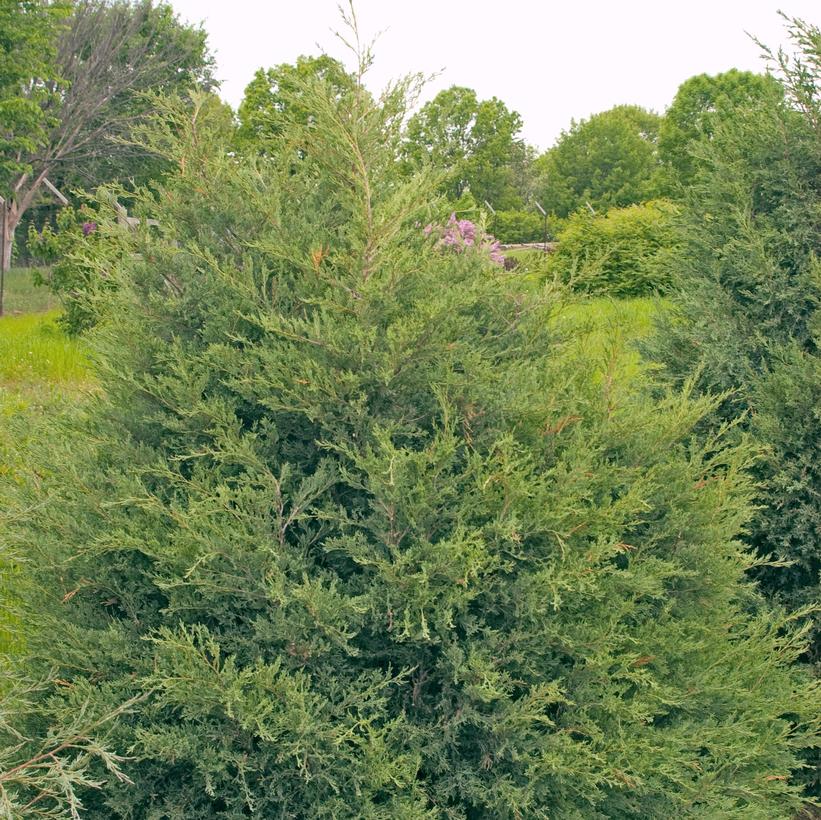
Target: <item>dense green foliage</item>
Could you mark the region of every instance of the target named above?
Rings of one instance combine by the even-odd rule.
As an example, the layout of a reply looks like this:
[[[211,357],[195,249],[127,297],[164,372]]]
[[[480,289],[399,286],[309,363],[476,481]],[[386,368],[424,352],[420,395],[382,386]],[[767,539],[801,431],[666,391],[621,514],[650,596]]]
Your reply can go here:
[[[410,118],[407,126],[403,151],[408,167],[415,169],[431,165],[448,173],[442,190],[449,199],[456,200],[468,189],[479,204],[486,200],[497,210],[516,209],[522,205],[521,177],[530,160],[529,151],[518,136],[522,124],[521,115],[508,109],[502,101],[496,98],[480,101],[472,89],[455,86],[440,93]]]
[[[12,78],[11,117],[2,121],[5,132],[0,139],[0,164],[4,170],[0,190],[8,205],[1,228],[5,236],[6,268],[21,224],[44,225],[52,216],[56,199],[50,184],[65,192],[63,196],[73,197],[75,189],[116,182],[127,187],[147,183],[166,168],[157,156],[140,150],[133,142],[134,129],[153,113],[155,94],[186,94],[192,86],[213,87],[212,64],[203,30],[181,22],[169,4],[142,0],[74,0],[70,4],[10,3],[20,14],[0,17],[0,23],[24,34],[8,38],[12,49],[1,61],[17,68]],[[70,6],[70,14],[58,24],[57,12]],[[50,202],[53,207],[36,214],[34,209]]]
[[[33,272],[32,277],[35,284],[47,287],[50,292],[59,298],[63,306],[60,322],[69,334],[76,335],[90,328],[96,323],[95,300],[101,290],[108,291],[115,285],[104,273],[104,265],[100,264],[100,257],[107,245],[97,230],[97,214],[90,209],[78,210],[67,206],[57,213],[54,226],[47,225],[39,232],[30,224],[27,246],[29,253],[47,267]]]
[[[315,57],[300,56],[294,64],[282,64],[267,70],[259,69],[247,87],[238,111],[240,125],[237,134],[238,143],[243,149],[263,153],[276,152],[282,137],[291,122],[296,121],[306,125],[310,116],[310,109],[300,102],[300,90],[305,80],[312,77],[327,81],[340,97],[353,92],[356,80],[344,68],[340,62],[326,55]]]
[[[492,216],[489,223],[489,228],[492,234],[503,243],[509,244],[535,242],[542,241],[545,235],[545,221],[540,213],[533,211],[497,211]],[[549,219],[547,229],[548,238],[552,240],[557,220]]]
[[[0,558],[0,723],[4,739],[0,746],[0,818],[70,817],[70,782],[84,779],[82,754],[95,754],[95,741],[89,738],[93,718],[80,708],[63,725],[56,727],[58,733],[68,729],[69,736],[49,733],[38,720],[36,697],[30,697],[33,691],[44,697],[59,684],[53,679],[38,680],[7,662],[7,655],[21,649],[18,605],[21,591],[21,568]],[[0,319],[0,474],[3,482],[24,481],[31,470],[27,452],[28,444],[39,440],[43,423],[78,398],[78,390],[91,378],[81,344],[64,336],[53,321],[53,313],[18,315]],[[50,300],[49,293],[33,289],[29,271],[12,270],[6,276],[6,306],[9,313],[47,309]],[[78,767],[54,765],[49,753],[61,754],[60,745],[70,739],[78,751]],[[22,809],[15,797],[37,782],[37,793],[51,792],[56,799],[43,799]],[[27,737],[17,732],[27,723],[33,734]],[[39,749],[27,762],[25,750]]]
[[[794,63],[781,54],[781,80],[787,96],[776,104],[766,100],[735,111],[733,117],[717,125],[710,140],[701,143],[696,155],[699,170],[682,221],[682,252],[674,262],[679,286],[676,316],[664,324],[651,354],[664,361],[671,375],[683,380],[698,366],[698,387],[705,392],[729,392],[715,423],[747,411],[745,423],[766,449],[758,474],[764,483],[758,500],[762,508],[749,537],[761,552],[792,563],[763,570],[760,576],[766,589],[792,606],[818,600],[821,563],[821,483],[818,470],[821,441],[819,434],[819,301],[821,297],[821,109],[821,33],[795,20],[791,30],[802,53]],[[809,657],[819,660],[818,641]]]
[[[698,161],[693,151],[699,141],[710,139],[721,123],[732,118],[736,113],[751,107],[763,108],[778,106],[783,97],[783,89],[776,79],[770,76],[733,69],[714,76],[703,74],[692,77],[683,83],[661,121],[658,138],[658,153],[664,168],[665,185],[673,193],[694,183]]]
[[[313,112],[309,125],[291,124],[288,141],[305,161],[233,158],[183,106],[167,115],[159,138],[179,171],[134,208],[154,211],[160,229],[125,230],[101,210],[99,233],[130,252],[103,257],[115,282],[92,337],[102,387],[86,406],[32,444],[33,472],[4,489],[2,558],[20,562],[25,646],[17,666],[35,680],[53,675],[60,685],[32,688],[2,741],[20,733],[5,767],[36,756],[44,726],[54,739],[84,736],[54,757],[103,786],[64,781],[84,803],[84,818],[187,817],[434,818],[791,817],[802,799],[792,776],[818,696],[791,663],[802,650],[801,635],[743,579],[751,560],[736,538],[749,514],[748,449],[726,446],[720,435],[695,448],[690,435],[712,402],[673,394],[653,400],[641,382],[621,383],[611,355],[602,370],[554,319],[562,304],[554,291],[534,291],[475,252],[448,253],[422,235],[437,178],[424,173],[406,180],[394,161],[407,90],[401,83],[377,103],[359,87],[341,99],[332,86],[310,77],[298,90]],[[18,806],[37,798],[44,780],[10,781],[8,797]],[[100,764],[100,737],[129,760],[113,761],[133,783]]]
[[[538,176],[536,187],[537,198],[546,210],[562,217],[590,204],[595,210],[629,206],[652,198],[657,167],[657,141],[660,117],[637,106],[619,106],[574,123],[559,138],[555,146],[537,160],[534,169]]]
[[[240,109],[238,133],[229,109],[208,93],[179,94],[193,80],[211,82],[204,34],[180,23],[166,4],[76,0],[68,31],[82,49],[58,38],[61,5],[16,0],[0,11],[0,40],[23,54],[20,66],[0,58],[0,113],[7,111],[4,170],[20,174],[55,140],[76,90],[118,33],[130,31],[111,66],[131,66],[142,53],[156,57],[84,124],[89,163],[50,167],[56,181],[162,180],[136,190],[111,185],[32,240],[54,266],[43,276],[65,305],[64,327],[87,332],[99,381],[83,404],[22,413],[16,394],[0,403],[0,817],[185,818],[248,817],[365,818],[791,818],[814,787],[819,691],[802,660],[817,661],[821,514],[821,263],[821,32],[789,20],[800,57],[770,53],[778,79],[735,71],[686,81],[664,118],[627,105],[574,124],[534,167],[515,111],[454,86],[407,119],[417,80],[402,81],[376,100],[355,76],[327,55],[256,72]],[[0,388],[87,378],[85,343],[66,339],[46,318],[21,317],[0,325]],[[524,253],[512,273],[490,263],[485,228],[506,242],[540,241],[544,223],[531,206],[534,197],[563,219],[556,254]],[[662,311],[646,364],[622,334],[625,323],[645,328]],[[113,197],[123,197],[140,224],[124,224]],[[622,300],[673,289],[674,301]],[[153,109],[152,126],[133,128]],[[678,201],[651,200],[662,189]]]
[[[665,291],[670,283],[668,260],[676,240],[674,221],[676,208],[664,199],[624,208],[612,209],[604,214],[593,215],[588,211],[580,211],[571,216],[557,236],[558,246],[550,259],[549,270],[578,291],[619,296],[639,296]]]
[[[44,0],[5,0],[0,6],[0,195],[8,196],[8,178],[29,168],[24,159],[44,142],[50,122],[45,109],[54,99],[54,83],[58,76],[56,61],[56,39],[69,11],[68,2],[48,2]]]

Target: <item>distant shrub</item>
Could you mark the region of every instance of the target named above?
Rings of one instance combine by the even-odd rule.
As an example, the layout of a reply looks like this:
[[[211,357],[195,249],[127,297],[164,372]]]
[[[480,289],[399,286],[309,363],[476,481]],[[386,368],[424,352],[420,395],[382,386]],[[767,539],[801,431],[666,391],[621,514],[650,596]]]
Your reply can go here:
[[[538,213],[526,211],[498,211],[493,217],[490,223],[491,230],[500,241],[505,244],[512,244],[543,241],[544,237],[544,221],[542,216]],[[553,230],[553,219],[548,225],[548,238],[552,238]]]
[[[576,290],[620,296],[637,296],[665,290],[669,284],[666,260],[669,252],[675,243],[675,232],[672,222],[677,208],[667,200],[658,200],[639,205],[613,209],[602,215],[580,211],[570,217],[565,227],[558,236],[558,248],[551,258],[550,269]]]
[[[45,285],[61,300],[64,310],[60,320],[67,332],[76,334],[90,327],[94,322],[93,314],[85,295],[95,277],[86,259],[87,244],[96,244],[96,224],[87,213],[70,208],[66,208],[57,215],[55,227],[47,223],[39,232],[33,224],[29,226],[27,244],[29,251],[36,260],[49,266],[48,276],[37,275],[38,282]]]

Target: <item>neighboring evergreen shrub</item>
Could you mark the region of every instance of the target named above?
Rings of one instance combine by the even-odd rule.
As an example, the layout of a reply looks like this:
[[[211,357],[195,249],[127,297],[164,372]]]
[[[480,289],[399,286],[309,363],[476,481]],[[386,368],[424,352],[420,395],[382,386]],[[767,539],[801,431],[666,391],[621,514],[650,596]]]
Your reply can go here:
[[[699,170],[680,222],[682,245],[672,264],[675,276],[674,310],[662,317],[655,342],[648,348],[648,356],[663,363],[672,380],[682,383],[696,374],[696,388],[703,394],[723,395],[723,401],[704,429],[710,431],[740,417],[739,430],[750,432],[764,452],[755,472],[761,484],[756,501],[760,509],[747,537],[748,543],[773,562],[755,572],[765,592],[790,608],[815,604],[821,599],[821,426],[821,337],[821,264],[821,31],[794,19],[788,27],[800,54],[795,62],[784,51],[774,56],[787,97],[778,104],[770,103],[737,108],[714,128],[711,139],[701,142],[693,165]],[[813,643],[804,660],[821,664],[821,619],[816,611]],[[808,768],[814,794],[821,795],[821,761],[816,753]]]
[[[677,238],[673,223],[677,208],[667,201],[659,200],[609,211],[605,214],[593,214],[588,211],[579,211],[570,217],[558,236],[558,246],[551,258],[551,269],[562,280],[581,292],[619,296],[640,296],[665,291],[669,285],[668,257]]]
[[[794,606],[816,605],[821,599],[819,576],[821,568],[821,508],[817,495],[821,487],[821,361],[817,356],[804,354],[796,348],[784,350],[756,385],[754,400],[755,413],[751,421],[751,428],[756,438],[766,444],[766,456],[761,465],[762,476],[766,479],[766,493],[761,500],[763,507],[754,531],[755,545],[763,552],[770,552],[793,563],[789,566],[767,571],[767,588]],[[814,661],[820,660],[821,646],[816,642],[813,652]]]
[[[804,649],[799,632],[743,579],[751,560],[736,540],[749,515],[748,449],[727,447],[720,435],[695,448],[691,432],[713,403],[678,394],[651,400],[642,384],[621,385],[610,361],[603,373],[548,321],[558,296],[526,287],[478,253],[450,253],[424,237],[434,178],[400,179],[394,160],[406,101],[401,83],[376,104],[361,87],[342,99],[316,81],[299,89],[315,116],[288,135],[293,152],[259,163],[220,153],[183,107],[157,141],[180,170],[141,204],[160,220],[159,236],[120,229],[104,214],[97,230],[130,251],[106,257],[113,282],[92,335],[102,389],[40,443],[29,480],[4,489],[2,554],[23,564],[26,674],[56,682],[33,692],[14,732],[65,737],[72,715],[129,712],[106,724],[106,748],[129,756],[118,762],[131,785],[93,759],[81,760],[90,782],[71,784],[87,818],[673,818],[791,818],[802,802],[793,771],[817,713],[817,696],[791,662]],[[38,785],[13,782],[17,806],[37,798]],[[70,746],[48,760],[68,764],[78,752]],[[0,746],[19,742],[1,725]]]

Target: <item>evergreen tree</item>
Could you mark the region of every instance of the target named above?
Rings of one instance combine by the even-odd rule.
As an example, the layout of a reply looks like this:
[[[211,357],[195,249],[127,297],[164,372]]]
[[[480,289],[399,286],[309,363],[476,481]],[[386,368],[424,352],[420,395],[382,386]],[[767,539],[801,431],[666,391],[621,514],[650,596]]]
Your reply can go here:
[[[801,629],[763,602],[744,576],[752,560],[736,539],[749,513],[748,449],[713,438],[698,449],[687,442],[712,402],[672,393],[654,402],[642,387],[620,384],[612,367],[594,376],[585,351],[550,328],[557,295],[532,292],[477,251],[454,252],[424,235],[436,180],[425,172],[406,180],[395,165],[408,85],[400,84],[374,102],[359,77],[355,91],[342,97],[320,79],[308,77],[298,91],[315,115],[289,127],[293,154],[262,160],[231,157],[181,109],[152,143],[176,158],[178,171],[140,206],[161,224],[129,233],[103,220],[98,229],[119,251],[106,256],[110,288],[93,339],[102,384],[86,405],[41,442],[30,479],[7,489],[2,550],[25,567],[25,668],[32,675],[52,670],[59,685],[35,698],[38,724],[62,726],[73,703],[102,716],[129,707],[109,723],[108,748],[129,755],[121,764],[130,786],[92,761],[83,761],[102,788],[76,786],[87,818],[505,818],[792,817],[802,798],[793,776],[799,750],[812,739],[817,693],[791,663],[802,650]]]
[[[717,425],[746,413],[745,424],[766,449],[757,473],[764,482],[758,501],[761,509],[749,536],[751,545],[787,564],[770,567],[760,573],[766,589],[793,607],[819,601],[821,561],[821,480],[817,466],[821,449],[817,420],[821,411],[818,386],[821,283],[821,103],[821,33],[800,21],[792,21],[792,32],[802,54],[794,64],[782,53],[780,102],[764,102],[737,111],[700,144],[693,158],[699,170],[681,224],[682,251],[674,264],[678,280],[676,308],[663,324],[650,355],[662,361],[673,378],[684,381],[698,368],[698,389],[705,393],[726,394],[714,421]],[[820,659],[817,636],[809,658]]]

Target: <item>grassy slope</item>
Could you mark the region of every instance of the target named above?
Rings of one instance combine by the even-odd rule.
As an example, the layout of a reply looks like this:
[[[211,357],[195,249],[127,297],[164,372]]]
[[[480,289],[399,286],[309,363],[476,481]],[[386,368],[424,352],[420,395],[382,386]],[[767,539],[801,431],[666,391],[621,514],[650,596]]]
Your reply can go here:
[[[595,378],[619,375],[618,381],[623,386],[628,386],[639,374],[642,362],[633,342],[650,334],[653,324],[653,318],[664,305],[662,301],[652,298],[615,299],[609,298],[581,298],[577,301],[569,303],[559,311],[554,320],[558,327],[567,330],[583,359],[590,363]]]
[[[11,271],[6,280],[6,315],[0,319],[0,479],[14,481],[21,461],[21,451],[24,446],[16,421],[24,420],[24,436],[35,436],[40,420],[68,401],[75,401],[83,388],[92,383],[92,376],[82,343],[67,337],[56,322],[57,312],[53,298],[45,289],[34,286],[32,272],[18,269]],[[14,600],[14,570],[3,572],[0,564],[0,652],[13,648],[11,630],[13,619],[4,605]]]
[[[81,343],[66,336],[56,322],[57,311],[0,317],[0,389],[18,391],[22,388],[42,389],[49,385],[71,386],[89,379],[88,363]]]
[[[59,308],[59,301],[45,287],[34,285],[35,269],[19,268],[12,268],[5,276],[5,288],[4,311],[7,316],[12,316],[31,313],[38,313]]]

